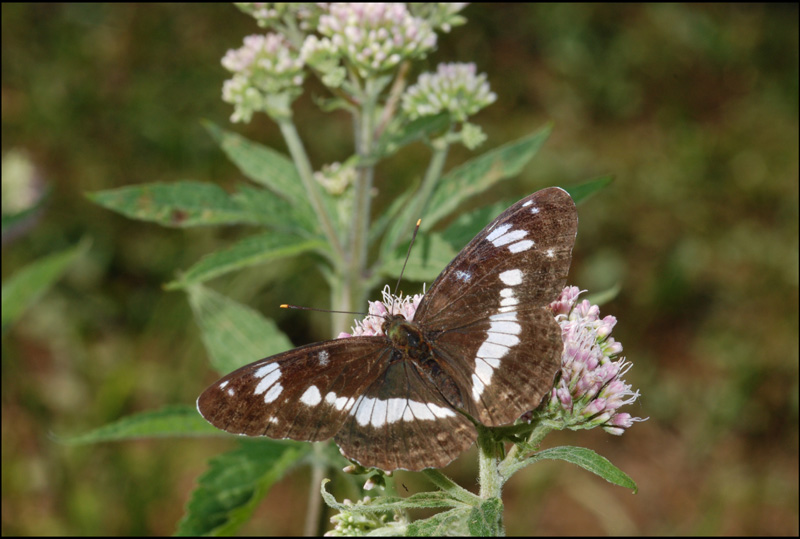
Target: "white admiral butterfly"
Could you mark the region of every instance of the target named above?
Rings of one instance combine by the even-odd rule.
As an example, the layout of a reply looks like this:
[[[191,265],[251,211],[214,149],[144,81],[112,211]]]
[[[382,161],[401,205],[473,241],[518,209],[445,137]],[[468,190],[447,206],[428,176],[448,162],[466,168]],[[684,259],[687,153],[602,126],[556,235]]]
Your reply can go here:
[[[561,188],[549,188],[537,192],[514,204],[481,231],[452,261],[431,285],[410,321],[394,314],[383,321],[384,336],[357,336],[306,345],[247,365],[216,381],[199,396],[196,406],[205,419],[220,429],[237,434],[316,441],[333,437],[344,455],[366,467],[415,470],[445,466],[476,441],[475,421],[487,426],[508,425],[536,406],[551,388],[563,348],[560,328],[548,307],[564,287],[577,231],[577,213],[571,197]]]

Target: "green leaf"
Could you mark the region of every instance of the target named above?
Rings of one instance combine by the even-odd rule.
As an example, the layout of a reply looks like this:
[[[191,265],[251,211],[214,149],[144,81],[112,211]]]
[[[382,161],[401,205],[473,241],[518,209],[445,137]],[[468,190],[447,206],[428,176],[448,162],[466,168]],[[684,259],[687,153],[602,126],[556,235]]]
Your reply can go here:
[[[133,219],[157,223],[163,226],[182,228],[201,225],[236,224],[269,224],[268,214],[250,211],[239,204],[221,187],[209,183],[189,181],[181,181],[167,184],[157,183],[132,186],[90,193],[86,195],[97,204]]]
[[[613,484],[631,489],[636,493],[638,489],[634,481],[627,475],[605,458],[590,449],[571,446],[562,446],[540,451],[528,459],[531,463],[542,459],[563,460],[579,466],[599,476]]]
[[[379,239],[386,229],[386,227],[397,219],[399,214],[402,209],[408,207],[409,201],[418,189],[418,182],[414,182],[406,191],[392,201],[388,208],[380,213],[372,223],[370,227],[369,238],[370,246]]]
[[[468,527],[468,522],[474,510],[473,508],[467,507],[460,507],[439,513],[426,519],[417,520],[409,524],[406,531],[406,536],[421,537],[466,536],[470,535],[470,531]]]
[[[450,115],[446,112],[433,116],[426,116],[418,118],[403,125],[397,128],[386,129],[377,145],[376,157],[379,158],[393,153],[404,146],[420,139],[426,138],[432,134],[442,132],[448,128],[451,122]]]
[[[443,491],[423,492],[405,498],[396,496],[381,496],[373,498],[370,502],[356,505],[348,505],[338,502],[333,495],[328,492],[325,487],[331,480],[324,479],[320,488],[325,503],[330,507],[339,511],[347,511],[355,513],[372,514],[398,510],[426,508],[459,507],[465,506],[464,502],[456,499]]]
[[[441,234],[444,240],[448,242],[458,253],[487,225],[517,200],[504,200],[458,216]]]
[[[179,405],[166,407],[162,409],[144,412],[125,417],[109,424],[80,435],[55,438],[60,442],[73,445],[144,438],[195,435],[217,435],[222,433],[202,418],[194,406]]]
[[[550,130],[549,126],[531,135],[499,147],[471,160],[446,174],[439,182],[426,207],[422,228],[428,230],[459,207],[463,201],[486,190],[501,180],[517,175],[537,152],[549,136]]]
[[[268,232],[248,237],[227,248],[205,256],[182,275],[178,280],[166,284],[167,289],[184,288],[189,285],[206,281],[232,271],[294,255],[309,251],[324,249],[326,244],[321,240],[305,240],[293,235],[283,234],[276,232]]]
[[[619,294],[622,287],[621,283],[618,282],[606,290],[586,295],[585,297],[591,304],[601,306],[615,299]]]
[[[90,241],[81,241],[77,246],[46,256],[22,268],[4,282],[2,286],[2,325],[3,331],[18,319],[27,308],[38,300],[66,271],[76,258],[86,251],[90,245]]]
[[[225,374],[256,360],[273,355],[293,347],[291,342],[285,334],[279,330],[273,321],[266,318],[256,311],[199,284],[187,286],[190,303],[197,323],[201,330],[201,336],[213,366],[221,374]]]
[[[604,189],[613,182],[613,176],[602,176],[568,188],[565,188],[573,199],[576,205],[586,200],[598,192]]]
[[[291,160],[284,155],[270,148],[251,141],[237,134],[223,129],[211,122],[205,122],[205,126],[214,139],[218,142],[223,150],[243,174],[255,182],[262,185],[296,205],[306,205],[310,211],[305,191],[295,166]]]
[[[430,233],[423,236],[418,236],[412,249],[403,276],[407,280],[430,282],[437,277],[450,261],[454,258],[458,251],[442,234]],[[395,279],[399,277],[408,251],[408,241],[406,244],[397,249],[389,260],[385,262],[380,271],[381,275]]]
[[[446,229],[440,233],[428,233],[418,236],[412,249],[404,275],[408,280],[431,282],[474,237],[490,222],[515,201],[502,201],[468,213],[462,214]],[[383,277],[398,278],[408,250],[408,241],[387,258],[379,273]]]
[[[289,203],[279,196],[263,188],[243,185],[230,197],[244,209],[259,217],[259,222],[273,229],[305,236],[320,236],[319,227],[315,216]]]
[[[311,445],[265,439],[241,440],[239,448],[214,458],[210,462],[209,469],[200,477],[198,486],[193,493],[187,505],[186,513],[179,523],[176,535],[183,536],[216,535],[230,535],[236,532],[251,516],[258,504],[267,494],[272,485],[277,481],[309,451]]]
[[[503,516],[503,502],[498,498],[491,498],[472,510],[469,515],[467,525],[470,536],[482,537],[503,535],[502,514]]]

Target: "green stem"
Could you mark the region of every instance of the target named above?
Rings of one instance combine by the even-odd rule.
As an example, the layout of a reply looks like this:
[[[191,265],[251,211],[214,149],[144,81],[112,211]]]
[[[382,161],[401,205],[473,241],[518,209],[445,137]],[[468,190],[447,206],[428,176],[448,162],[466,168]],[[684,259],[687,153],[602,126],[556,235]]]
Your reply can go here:
[[[350,270],[357,274],[359,280],[363,279],[363,273],[366,267],[369,225],[374,174],[374,165],[364,166],[360,164],[358,168],[358,176],[355,188],[355,205],[353,219],[351,225],[351,252],[353,256]],[[374,129],[377,101],[378,96],[375,91],[373,79],[366,79],[365,84],[365,98],[360,110],[354,119],[356,140],[356,151],[360,163],[366,162],[372,153],[374,144]]]
[[[500,498],[503,484],[502,478],[497,470],[503,456],[503,444],[496,441],[494,437],[488,429],[484,427],[479,427],[478,432],[477,444],[479,451],[479,471],[480,497],[483,499],[488,499],[493,497]]]
[[[500,471],[504,448],[502,443],[497,441],[488,428],[479,425],[477,443],[479,454],[479,472],[480,498],[484,500],[495,499],[501,500],[502,488],[504,481]],[[505,534],[502,511],[498,516],[497,528],[500,536]]]
[[[469,505],[475,505],[476,496],[456,483],[436,469],[431,468],[422,470],[423,474],[435,485],[443,491],[448,493],[454,498],[460,500]]]
[[[515,444],[508,452],[505,459],[499,464],[498,471],[503,481],[507,481],[513,473],[525,466],[524,462],[526,455],[521,448],[523,446]],[[538,448],[545,436],[557,427],[553,422],[547,421],[539,421],[534,428],[523,447],[530,448]]]
[[[330,215],[324,205],[317,185],[313,178],[313,168],[294,124],[290,119],[279,119],[278,123],[300,177],[313,208],[316,212],[324,234],[330,243],[334,253],[336,265],[342,265],[345,259],[345,253],[337,234]]]
[[[319,491],[319,486],[324,478],[326,470],[322,456],[325,442],[318,442],[313,444],[312,450],[315,456],[312,466],[312,476],[309,487],[310,487],[307,510],[305,517],[304,528],[304,536],[317,536],[325,532],[325,523],[322,517],[323,510],[322,501]]]
[[[367,262],[369,230],[374,172],[374,165],[364,165],[373,151],[374,143],[374,126],[377,107],[378,91],[370,78],[365,83],[364,99],[359,110],[354,114],[355,149],[360,162],[355,188],[353,213],[350,225],[350,232],[344,264],[338,277],[341,281],[341,286],[332,299],[337,310],[353,311],[362,310],[368,290],[365,277]],[[334,315],[334,328],[336,332],[345,331],[351,317],[347,315]]]

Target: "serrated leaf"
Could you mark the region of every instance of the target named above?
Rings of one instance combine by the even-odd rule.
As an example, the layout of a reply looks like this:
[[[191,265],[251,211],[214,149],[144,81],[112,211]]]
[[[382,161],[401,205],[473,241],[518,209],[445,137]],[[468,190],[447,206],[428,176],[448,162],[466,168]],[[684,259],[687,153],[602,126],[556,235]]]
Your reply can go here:
[[[372,223],[370,227],[369,240],[370,245],[377,241],[387,228],[387,226],[397,219],[401,209],[407,207],[410,199],[418,189],[418,182],[414,182],[406,191],[392,201],[388,208],[380,213]]]
[[[338,502],[333,495],[328,492],[325,487],[331,480],[324,479],[320,488],[325,503],[330,507],[340,511],[347,511],[355,513],[372,514],[396,510],[426,508],[460,507],[465,505],[463,501],[457,500],[445,492],[439,491],[417,493],[409,497],[389,496],[382,496],[374,498],[368,504],[348,505]]]
[[[264,215],[244,208],[238,203],[222,188],[210,183],[187,181],[170,183],[157,183],[138,185],[86,194],[90,199],[104,207],[133,219],[157,223],[163,226],[181,228],[196,226],[224,224],[263,224],[265,219]]]
[[[428,230],[459,207],[463,201],[486,190],[498,182],[518,174],[537,152],[549,136],[550,130],[549,126],[530,135],[490,151],[467,162],[451,171],[441,178],[426,207],[422,228]]]
[[[428,518],[415,521],[409,524],[406,531],[406,536],[423,537],[450,536],[469,536],[468,520],[473,511],[473,508],[465,507],[453,509],[439,513]]]
[[[3,331],[18,319],[28,307],[34,303],[63,275],[74,260],[88,249],[90,241],[82,241],[78,245],[44,257],[31,263],[19,270],[2,284],[2,325]]]
[[[221,434],[219,430],[211,425],[201,417],[194,406],[178,405],[131,415],[83,434],[65,437],[55,437],[58,441],[71,445],[156,437]]]
[[[206,281],[229,272],[310,251],[324,249],[325,243],[321,240],[305,240],[293,235],[286,234],[275,231],[260,234],[248,237],[223,250],[218,251],[205,256],[182,275],[178,280],[166,284],[167,289],[183,288],[189,285]]]
[[[613,176],[602,176],[568,188],[566,189],[576,204],[581,203],[591,197],[591,196],[605,188],[613,182]]]
[[[503,506],[502,501],[498,498],[491,498],[480,505],[479,507],[473,508],[468,517],[467,524],[470,536],[480,537],[495,536],[502,535],[503,529],[502,522]]]
[[[266,189],[243,185],[230,197],[244,209],[259,216],[261,224],[266,225],[275,230],[311,237],[319,235],[318,224],[314,216],[305,211],[301,211],[296,207],[277,195]]]
[[[540,451],[528,459],[531,463],[542,459],[563,460],[579,466],[601,477],[612,484],[632,489],[635,493],[638,489],[634,481],[627,475],[605,458],[590,449],[571,446],[561,446]]]
[[[284,333],[279,330],[273,321],[266,318],[256,311],[246,306],[198,284],[187,287],[191,307],[196,321],[201,331],[201,336],[213,366],[221,374],[225,374],[256,360],[273,355],[293,347],[292,343]]]
[[[515,201],[506,201],[497,203],[460,216],[446,229],[441,233],[427,233],[417,238],[410,254],[404,277],[410,280],[430,282],[435,279],[451,260],[490,222]],[[407,243],[402,245],[386,260],[380,274],[385,277],[398,278],[409,247]]]
[[[376,154],[379,158],[393,153],[398,149],[417,140],[427,137],[434,133],[441,132],[448,128],[451,122],[450,115],[445,112],[434,116],[424,116],[411,121],[397,128],[386,129],[377,146],[378,149]]]
[[[408,258],[403,277],[408,280],[429,283],[438,276],[450,261],[454,258],[458,251],[442,234],[430,233],[422,237],[418,236]],[[392,278],[399,278],[408,250],[408,242],[397,249],[389,260],[385,262],[380,271],[381,275]]]
[[[458,251],[462,249],[487,225],[506,209],[518,200],[504,200],[458,216],[441,234],[444,239]]]
[[[250,440],[241,440],[239,448],[214,458],[210,462],[208,471],[203,474],[187,505],[186,513],[179,523],[176,535],[183,536],[214,535],[231,535],[247,522],[260,501],[265,497],[273,484],[277,481],[309,451],[310,444],[260,439]]]
[[[262,185],[296,205],[307,205],[306,194],[295,166],[289,158],[277,151],[252,141],[235,133],[223,129],[211,122],[205,122],[205,127],[232,161],[244,175],[257,183]]]

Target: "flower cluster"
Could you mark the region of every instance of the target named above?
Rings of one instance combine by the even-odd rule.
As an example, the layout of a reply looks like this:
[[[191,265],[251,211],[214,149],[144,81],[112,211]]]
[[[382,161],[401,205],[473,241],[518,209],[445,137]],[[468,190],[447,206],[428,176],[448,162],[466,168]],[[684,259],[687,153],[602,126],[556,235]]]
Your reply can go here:
[[[550,306],[561,326],[564,345],[561,372],[547,402],[545,414],[551,419],[561,421],[566,428],[575,429],[593,428],[599,426],[611,434],[620,435],[635,422],[645,420],[617,411],[621,406],[635,402],[640,394],[621,378],[633,365],[623,359],[615,360],[622,351],[622,345],[609,336],[617,320],[612,316],[600,317],[599,307],[586,300],[578,302],[580,291],[577,287],[567,287]]]
[[[381,535],[405,535],[407,523],[399,520],[387,522],[387,515],[358,509],[369,505],[372,501],[370,497],[366,497],[362,500],[358,500],[355,504],[349,498],[344,500],[343,505],[354,508],[351,510],[344,509],[330,519],[335,526],[333,530],[326,532],[324,536],[363,536],[374,530],[381,528],[388,533]]]
[[[460,11],[466,7],[467,3],[452,3],[408,3],[411,13],[416,17],[427,20],[435,29],[440,29],[447,34],[454,26],[464,25],[467,19],[460,15]]]
[[[36,205],[44,194],[44,190],[39,179],[36,168],[27,153],[18,149],[12,149],[2,156],[2,216],[17,214],[30,209]]]
[[[290,115],[289,105],[301,92],[306,68],[313,70],[325,85],[331,88],[345,87],[345,92],[355,95],[360,91],[358,79],[374,78],[396,68],[404,61],[424,58],[435,46],[437,41],[436,31],[446,31],[466,21],[459,13],[466,3],[240,3],[237,7],[256,19],[257,23],[270,33],[246,37],[243,48],[228,51],[222,63],[234,76],[224,84],[223,99],[236,107],[231,121],[249,121],[254,112],[268,112],[274,119]]]
[[[387,284],[382,291],[383,300],[379,301],[369,302],[369,313],[363,321],[355,321],[356,325],[353,329],[352,334],[343,332],[339,334],[337,338],[342,338],[366,335],[376,336],[384,335],[382,326],[386,316],[400,314],[407,320],[411,320],[422,299],[424,293],[411,296],[403,296],[402,293],[398,296],[393,295]]]
[[[435,46],[437,38],[433,28],[427,20],[412,16],[405,3],[331,3],[327,14],[320,16],[318,30],[323,39],[308,39],[304,45],[304,55],[311,58],[317,56],[321,50],[331,57],[341,58],[356,68],[360,76],[365,77],[388,70],[398,65],[402,60],[423,58]]]
[[[340,195],[344,193],[348,186],[354,183],[357,175],[355,167],[336,162],[329,165],[324,165],[321,170],[314,173],[315,180],[327,190],[331,195]]]
[[[305,3],[236,3],[239,9],[255,18],[259,26],[263,28],[279,28],[283,25],[294,26],[307,30],[315,26],[319,16],[322,12],[325,4]]]
[[[222,60],[222,65],[233,73],[233,77],[225,82],[223,89],[223,100],[234,105],[235,109],[231,121],[249,121],[254,112],[264,111],[273,115],[277,112],[270,98],[282,95],[288,101],[300,94],[304,76],[304,64],[298,53],[291,48],[287,39],[279,34],[270,33],[265,35],[252,35],[245,38],[243,47],[236,50],[229,50]]]
[[[495,101],[497,96],[491,91],[485,74],[476,75],[476,66],[472,63],[444,63],[438,65],[436,73],[424,73],[420,75],[416,84],[409,88],[403,96],[403,111],[412,119],[447,112],[457,121],[465,121],[467,117],[473,115]]]

